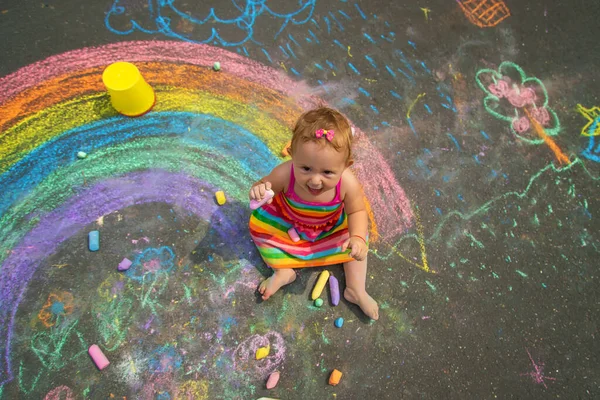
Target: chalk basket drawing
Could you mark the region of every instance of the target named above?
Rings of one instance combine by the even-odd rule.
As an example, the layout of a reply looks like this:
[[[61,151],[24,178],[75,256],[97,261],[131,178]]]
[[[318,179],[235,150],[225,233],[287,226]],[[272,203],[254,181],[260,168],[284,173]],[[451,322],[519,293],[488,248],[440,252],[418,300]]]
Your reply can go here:
[[[279,13],[273,10],[274,6],[268,7],[265,1],[249,0],[245,2],[231,1],[233,8],[239,11],[239,15],[234,18],[220,18],[212,6],[205,17],[198,17],[185,10],[186,4],[181,4],[178,8],[175,0],[153,0],[139,1],[137,6],[130,6],[130,1],[125,7],[125,1],[115,0],[105,18],[105,25],[111,32],[121,35],[127,35],[137,31],[149,34],[162,34],[168,37],[195,43],[201,43],[216,44],[224,46],[238,46],[250,41],[260,44],[253,38],[257,19],[262,16],[271,21],[275,20],[281,24],[276,34],[275,39],[283,31],[288,24],[299,25],[307,23],[312,17],[315,5],[317,0],[300,0],[295,11],[284,13]],[[208,37],[195,37],[194,27],[210,26]],[[219,28],[225,27],[232,31],[231,39],[224,38],[219,32]],[[149,21],[155,26],[148,26],[141,21]],[[137,10],[143,10],[143,15]]]
[[[469,20],[472,23],[482,28],[495,26],[510,16],[510,12],[504,1],[500,0],[457,0],[458,3],[465,15]]]

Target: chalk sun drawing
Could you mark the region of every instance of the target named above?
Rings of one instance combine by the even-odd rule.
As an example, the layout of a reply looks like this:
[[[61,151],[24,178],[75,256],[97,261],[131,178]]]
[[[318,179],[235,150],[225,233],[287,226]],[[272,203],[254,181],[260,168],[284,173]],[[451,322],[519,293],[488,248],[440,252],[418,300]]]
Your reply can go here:
[[[105,18],[105,25],[111,32],[121,35],[127,35],[137,31],[149,34],[162,34],[168,37],[196,43],[218,44],[224,46],[237,46],[242,45],[248,41],[252,41],[260,45],[254,38],[255,27],[258,18],[262,17],[276,19],[280,25],[275,37],[279,36],[288,24],[299,25],[307,23],[312,17],[315,5],[317,0],[302,0],[298,2],[298,8],[294,11],[286,13],[280,13],[275,11],[263,0],[232,1],[233,6],[240,14],[234,18],[221,18],[212,6],[205,17],[195,17],[185,10],[187,4],[173,0],[148,0],[147,5],[141,1],[136,5],[130,5],[128,1],[115,0]],[[190,25],[193,32],[193,26],[210,26],[210,33],[208,37],[198,38],[192,33],[183,31],[182,26]],[[235,36],[243,36],[239,39],[231,40],[225,39],[219,31],[221,27],[240,30]],[[140,9],[149,14],[137,17],[129,15],[129,11],[134,14]],[[147,20],[155,26],[148,26],[140,20]],[[176,3],[180,4],[179,8]]]
[[[249,241],[239,240],[246,232],[244,213],[248,208],[247,186],[281,162],[280,150],[290,138],[290,128],[299,114],[321,101],[302,85],[261,64],[218,48],[181,42],[138,42],[114,44],[71,51],[33,64],[0,79],[0,183],[4,189],[0,197],[0,347],[5,354],[0,359],[0,387],[15,378],[12,343],[18,309],[33,278],[46,272],[40,267],[63,244],[105,216],[128,207],[158,202],[178,208],[210,225],[225,248],[234,249],[239,262],[256,251]],[[99,301],[93,311],[104,314],[95,321],[101,344],[107,352],[126,344],[129,327],[151,332],[177,306],[162,303],[172,275],[179,266],[172,249],[165,247],[142,250],[131,276],[103,275],[93,293]],[[383,158],[360,129],[355,127],[357,142],[355,172],[363,182],[371,211],[372,237],[390,241],[414,224],[410,203]],[[47,374],[83,360],[88,345],[77,328],[78,320],[67,320],[68,302],[53,302],[43,315],[66,319],[34,337],[31,350],[43,365],[39,372],[19,370],[19,376],[28,375],[31,394]],[[152,112],[136,120],[119,116],[112,108],[100,76],[105,66],[117,60],[134,61],[160,98]],[[262,337],[271,342],[273,355],[257,364],[253,374],[261,375],[282,362],[285,349],[280,333],[271,333]],[[161,372],[141,390],[142,394],[162,389],[174,395],[181,383],[168,372]],[[232,360],[233,351],[212,345],[208,356],[228,369],[228,364],[247,362],[242,348]],[[225,213],[215,204],[213,194],[218,189],[226,191],[231,212]],[[202,290],[188,280],[181,294],[192,298]],[[214,59],[220,60],[224,70],[217,75],[210,70]],[[223,328],[219,327],[210,337],[215,341],[222,340]],[[73,148],[89,153],[85,160],[78,160]],[[370,169],[381,171],[372,179],[365,179]],[[201,385],[187,390],[204,393]],[[188,326],[200,327],[206,320]],[[210,371],[210,365],[195,368]],[[226,319],[221,324],[235,326]],[[183,304],[192,304],[182,296]],[[245,149],[253,149],[250,157]]]

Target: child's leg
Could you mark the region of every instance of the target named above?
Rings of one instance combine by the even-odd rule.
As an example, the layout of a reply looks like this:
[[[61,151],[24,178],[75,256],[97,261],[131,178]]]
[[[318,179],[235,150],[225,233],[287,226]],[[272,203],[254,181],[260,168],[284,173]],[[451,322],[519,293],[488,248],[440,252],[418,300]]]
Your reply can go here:
[[[344,269],[346,280],[346,288],[344,292],[344,297],[351,302],[358,305],[367,316],[375,320],[378,320],[378,306],[374,299],[366,292],[366,282],[367,258],[362,261],[353,261],[344,263]]]
[[[296,272],[292,269],[274,269],[274,274],[266,280],[262,281],[259,286],[258,290],[262,295],[262,299],[266,300],[283,286],[292,283],[296,278]]]

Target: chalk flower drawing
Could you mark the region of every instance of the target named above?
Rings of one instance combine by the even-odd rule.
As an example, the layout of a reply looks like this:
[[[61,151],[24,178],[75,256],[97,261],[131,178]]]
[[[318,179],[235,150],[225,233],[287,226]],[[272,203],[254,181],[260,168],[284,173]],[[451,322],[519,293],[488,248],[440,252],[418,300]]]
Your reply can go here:
[[[265,378],[281,364],[284,362],[286,350],[285,342],[281,334],[275,331],[271,331],[263,335],[256,334],[250,337],[238,345],[233,354],[233,362],[236,369],[244,371],[258,378]],[[268,356],[260,360],[255,360],[255,356],[257,348],[270,346],[270,351]]]
[[[275,38],[283,31],[288,24],[301,25],[309,21],[312,17],[315,5],[317,0],[298,0],[295,12],[276,12],[266,4],[268,0],[231,0],[233,7],[240,14],[232,18],[221,18],[212,6],[205,17],[192,16],[190,11],[185,10],[186,3],[176,6],[176,0],[157,0],[137,1],[115,0],[105,17],[105,25],[111,32],[122,35],[127,35],[137,31],[149,34],[162,34],[169,37],[195,43],[208,43],[226,46],[241,46],[249,40],[259,44],[253,37],[256,29],[257,18],[264,15],[269,22],[275,20],[281,24]],[[204,28],[206,37],[197,38],[198,33],[195,27],[205,25],[210,28]],[[222,38],[219,28],[226,28],[231,33],[231,39]],[[131,15],[141,10],[146,14],[137,19]],[[284,5],[282,0],[269,3],[278,3]],[[145,24],[141,20],[150,21]]]
[[[144,279],[147,281],[153,279],[160,273],[168,273],[173,269],[175,256],[174,252],[167,245],[159,248],[148,248],[136,257],[126,274],[129,278],[140,281]]]
[[[476,77],[477,84],[487,95],[484,99],[484,104],[486,111],[495,117],[508,123],[511,130],[519,139],[530,144],[542,144],[545,140],[537,135],[527,113],[544,128],[545,135],[554,136],[560,131],[560,123],[556,114],[548,105],[548,96],[547,91],[542,81],[535,77],[528,77],[519,65],[511,62],[503,62],[497,70],[483,69],[477,72]]]
[[[46,302],[38,314],[38,317],[46,327],[51,327],[56,323],[56,319],[61,315],[67,315],[72,313],[73,309],[73,297],[71,293],[67,292],[63,292],[59,293],[51,293]]]

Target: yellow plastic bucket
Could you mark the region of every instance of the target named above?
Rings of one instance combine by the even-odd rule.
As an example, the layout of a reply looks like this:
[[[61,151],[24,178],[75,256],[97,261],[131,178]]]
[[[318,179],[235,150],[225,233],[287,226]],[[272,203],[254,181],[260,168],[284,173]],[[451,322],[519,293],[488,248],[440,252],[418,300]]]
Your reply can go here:
[[[151,109],[155,102],[155,94],[152,88],[144,79],[136,66],[127,62],[115,62],[107,67],[103,72],[102,79],[110,95],[112,105],[121,114],[132,117],[143,115]]]

